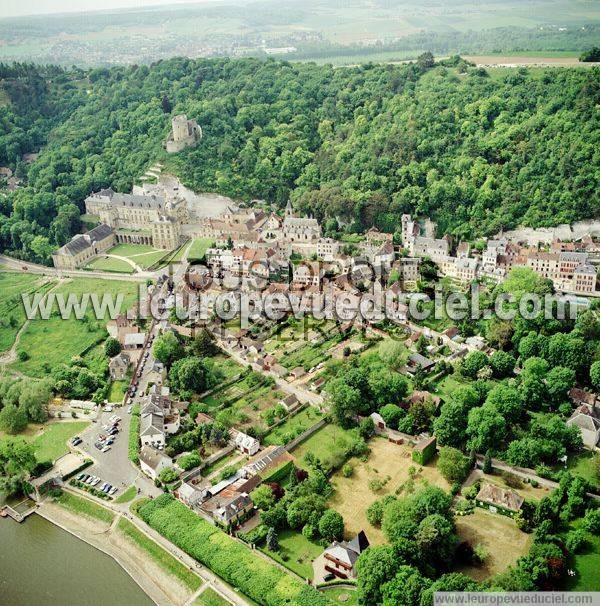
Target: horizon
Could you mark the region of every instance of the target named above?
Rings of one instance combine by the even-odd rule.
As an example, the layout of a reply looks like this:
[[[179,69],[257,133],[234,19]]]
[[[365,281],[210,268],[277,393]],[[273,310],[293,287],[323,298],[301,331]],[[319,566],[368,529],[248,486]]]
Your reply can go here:
[[[51,16],[67,14],[77,14],[147,9],[165,7],[175,7],[186,5],[197,5],[222,2],[222,0],[102,0],[80,0],[76,3],[71,0],[24,0],[18,4],[4,6],[0,3],[0,19],[4,19],[45,16]]]

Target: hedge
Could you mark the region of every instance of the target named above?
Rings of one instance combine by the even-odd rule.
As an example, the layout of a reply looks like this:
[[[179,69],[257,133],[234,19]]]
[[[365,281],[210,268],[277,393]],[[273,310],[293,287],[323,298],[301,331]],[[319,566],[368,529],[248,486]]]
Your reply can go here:
[[[198,516],[170,495],[165,494],[140,506],[138,512],[141,518],[154,529],[195,559],[205,565],[219,576],[262,606],[326,606],[331,602],[314,588],[304,584],[296,578],[257,556],[245,545],[234,540],[225,533]]]
[[[139,437],[140,429],[140,405],[137,404],[133,407],[128,439],[129,437],[128,454],[129,458],[135,465],[139,465],[140,435]]]
[[[278,467],[273,470],[262,477],[264,483],[268,483],[281,482],[279,481],[289,478],[290,472],[294,466],[292,459],[282,464]]]

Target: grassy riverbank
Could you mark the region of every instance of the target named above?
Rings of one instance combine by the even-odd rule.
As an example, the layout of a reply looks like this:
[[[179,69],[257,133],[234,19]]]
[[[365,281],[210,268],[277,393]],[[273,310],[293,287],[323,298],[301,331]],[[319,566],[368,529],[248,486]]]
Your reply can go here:
[[[195,574],[177,560],[125,518],[121,518],[118,523],[117,528],[121,532],[147,554],[166,572],[176,578],[180,581],[194,593],[202,584],[202,580]]]
[[[79,497],[67,492],[63,492],[60,497],[56,498],[56,503],[74,513],[86,516],[102,522],[112,523],[114,519],[114,514],[109,510],[87,499]]]

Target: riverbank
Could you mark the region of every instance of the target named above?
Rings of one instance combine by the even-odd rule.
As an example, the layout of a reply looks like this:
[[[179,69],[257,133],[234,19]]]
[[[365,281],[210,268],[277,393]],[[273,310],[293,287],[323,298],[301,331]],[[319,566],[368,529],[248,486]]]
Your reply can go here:
[[[167,572],[138,545],[119,529],[118,523],[122,516],[117,513],[112,523],[88,518],[74,513],[53,502],[47,501],[39,506],[37,512],[43,518],[115,560],[121,567],[157,606],[183,606],[191,601],[195,593],[189,587]],[[198,577],[198,588],[203,584],[202,580]]]

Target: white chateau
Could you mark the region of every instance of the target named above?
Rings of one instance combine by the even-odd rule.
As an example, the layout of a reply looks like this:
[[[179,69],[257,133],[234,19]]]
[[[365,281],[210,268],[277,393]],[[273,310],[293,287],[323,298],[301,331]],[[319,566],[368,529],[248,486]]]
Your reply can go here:
[[[165,149],[169,153],[176,153],[181,151],[187,147],[194,147],[203,135],[201,127],[197,124],[196,120],[188,120],[185,114],[175,116],[172,120],[172,130],[164,144]]]

